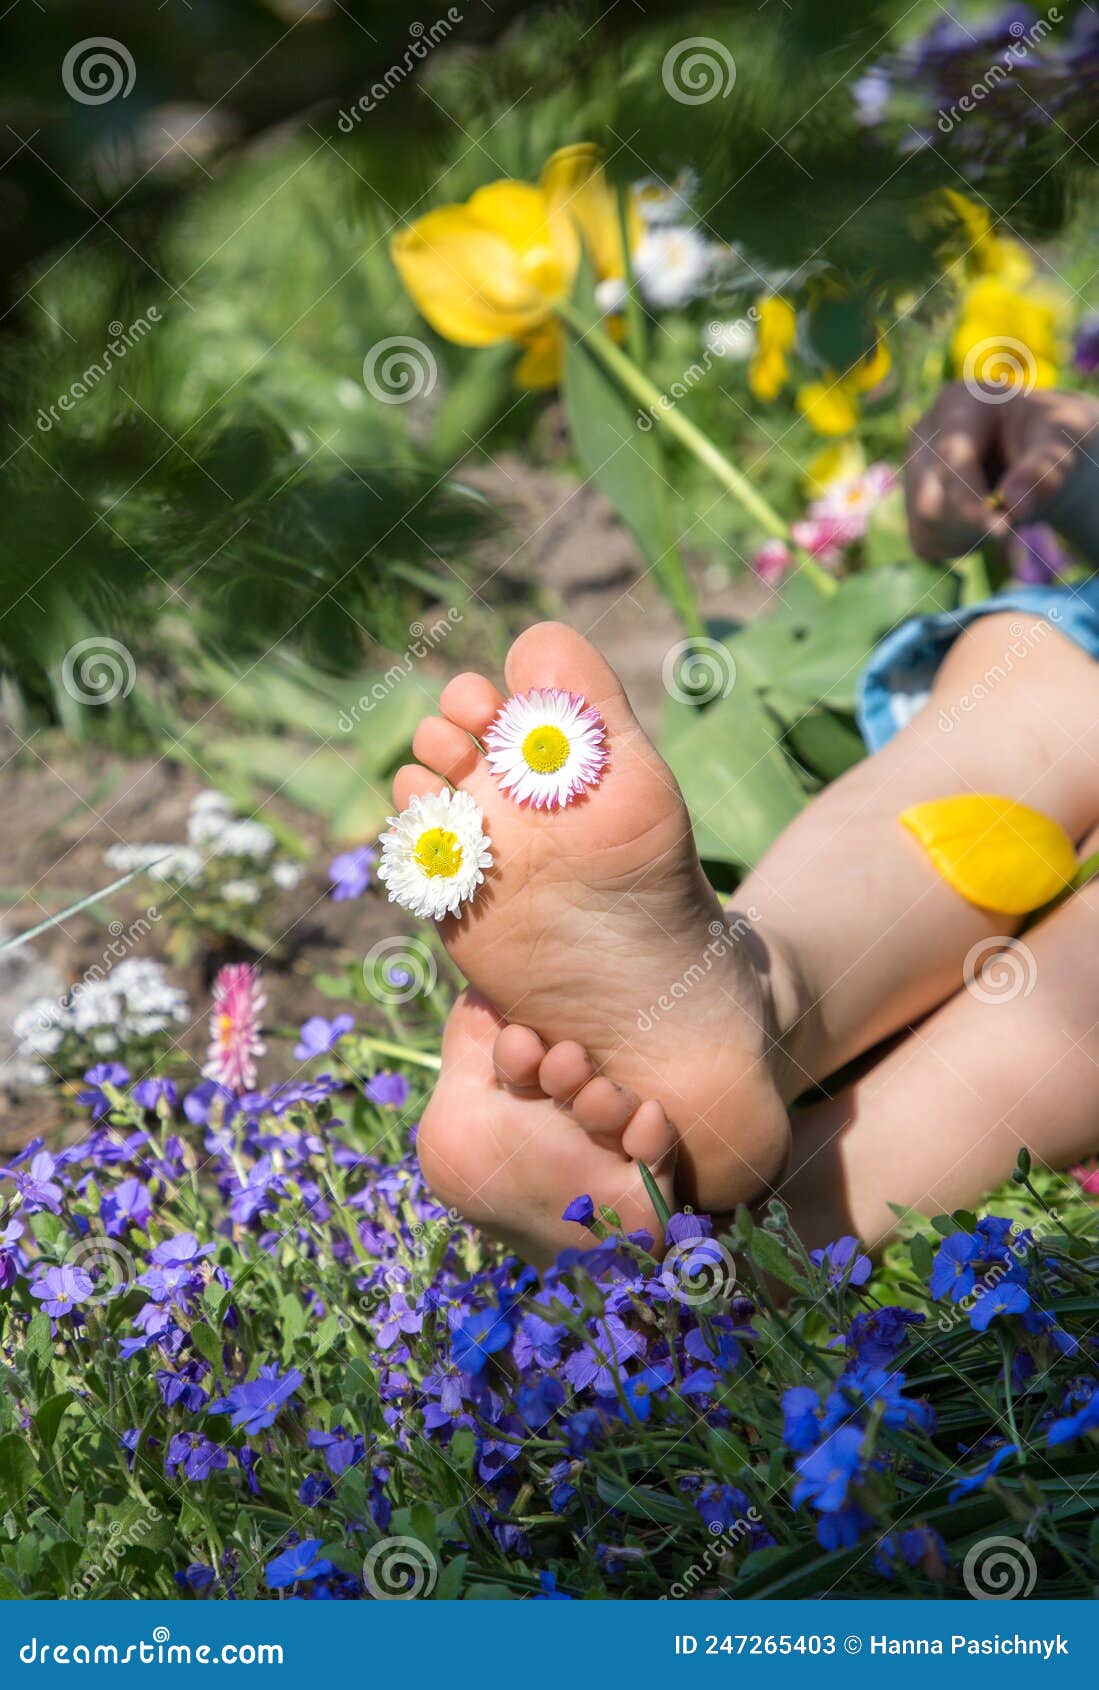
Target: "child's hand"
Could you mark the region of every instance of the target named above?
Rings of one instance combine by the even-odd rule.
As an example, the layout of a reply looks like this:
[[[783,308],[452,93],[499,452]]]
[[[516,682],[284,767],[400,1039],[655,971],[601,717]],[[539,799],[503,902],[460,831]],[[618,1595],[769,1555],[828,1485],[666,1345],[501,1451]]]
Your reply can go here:
[[[904,480],[910,539],[918,555],[942,562],[975,549],[984,539],[1002,537],[1022,522],[1048,520],[1095,561],[1099,563],[1099,402],[1087,395],[1046,390],[1014,393],[1006,399],[981,395],[956,382],[946,386],[913,431]]]

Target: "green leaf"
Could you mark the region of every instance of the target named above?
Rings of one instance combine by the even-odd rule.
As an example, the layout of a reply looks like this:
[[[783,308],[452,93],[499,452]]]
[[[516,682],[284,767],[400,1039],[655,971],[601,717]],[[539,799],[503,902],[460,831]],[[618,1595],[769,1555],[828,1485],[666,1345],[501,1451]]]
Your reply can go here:
[[[21,1433],[12,1432],[0,1436],[0,1514],[22,1503],[33,1490],[40,1476],[38,1465],[26,1439]]]
[[[191,1328],[190,1335],[193,1343],[203,1357],[214,1370],[215,1374],[219,1374],[223,1368],[222,1345],[219,1335],[203,1322],[196,1322]]]
[[[804,1275],[796,1266],[778,1237],[762,1229],[758,1229],[752,1238],[749,1250],[752,1261],[766,1273],[794,1289],[805,1289],[807,1285]]]
[[[911,1240],[910,1245],[910,1255],[913,1266],[917,1274],[922,1278],[927,1279],[934,1268],[934,1253],[929,1242],[923,1234],[915,1234]]]
[[[515,1592],[505,1585],[490,1583],[477,1583],[469,1585],[464,1594],[464,1601],[488,1601],[511,1600],[516,1599]]]
[[[460,1554],[448,1563],[441,1571],[433,1595],[433,1600],[457,1600],[460,1594],[465,1571],[469,1558],[468,1554]]]
[[[795,701],[788,700],[783,710],[783,694],[768,689],[768,703],[791,723],[784,738],[803,763],[825,783],[832,781],[865,758],[867,754],[865,745],[850,719],[826,707],[820,707],[800,712]]]
[[[609,1507],[617,1509],[632,1518],[650,1522],[661,1522],[684,1526],[692,1519],[692,1511],[668,1493],[647,1486],[624,1484],[604,1474],[597,1477],[597,1489],[600,1497]]]
[[[5,1569],[0,1566],[0,1601],[13,1600],[23,1600],[25,1594],[16,1583],[12,1575]]]
[[[48,1452],[53,1446],[62,1417],[75,1399],[73,1391],[65,1390],[49,1397],[40,1405],[33,1417],[35,1428],[44,1447]]]
[[[29,1362],[36,1365],[39,1369],[48,1370],[52,1367],[53,1353],[53,1343],[50,1319],[44,1312],[40,1311],[33,1315],[28,1325],[24,1341],[24,1349]]]
[[[342,1335],[342,1326],[339,1316],[335,1314],[329,1314],[322,1322],[317,1332],[313,1348],[313,1352],[316,1358],[322,1357]]]

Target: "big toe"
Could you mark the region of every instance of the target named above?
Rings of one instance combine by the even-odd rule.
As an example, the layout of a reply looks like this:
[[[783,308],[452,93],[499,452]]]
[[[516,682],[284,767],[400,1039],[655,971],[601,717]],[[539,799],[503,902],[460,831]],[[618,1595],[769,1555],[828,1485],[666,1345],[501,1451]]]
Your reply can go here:
[[[561,623],[547,621],[537,624],[523,632],[514,642],[507,657],[505,673],[509,692],[520,693],[536,688],[558,688],[580,695],[600,712],[610,729],[638,728],[619,678],[597,649],[577,631]]]

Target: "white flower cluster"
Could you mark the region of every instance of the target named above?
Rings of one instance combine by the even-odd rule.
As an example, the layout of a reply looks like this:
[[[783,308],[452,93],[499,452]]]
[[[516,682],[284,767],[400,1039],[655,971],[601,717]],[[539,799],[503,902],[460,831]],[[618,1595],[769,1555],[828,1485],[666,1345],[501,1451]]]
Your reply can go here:
[[[18,1058],[34,1064],[30,1076],[40,1084],[53,1072],[67,1078],[100,1060],[138,1049],[143,1050],[189,1020],[190,1012],[186,992],[169,982],[162,964],[150,959],[128,958],[101,975],[78,981],[62,999],[40,998],[31,1002],[14,1017],[11,1030],[19,1042]]]
[[[682,170],[671,183],[651,175],[633,184],[632,199],[642,223],[642,236],[631,256],[632,271],[641,297],[652,309],[674,309],[690,303],[704,291],[716,268],[724,264],[729,249],[709,239],[692,219],[691,203],[697,189],[697,177],[692,170]],[[603,313],[621,310],[625,299],[625,283],[615,277],[597,284],[596,304]]]
[[[107,864],[123,873],[146,868],[152,880],[180,887],[201,883],[228,905],[256,906],[272,887],[284,891],[294,889],[301,879],[301,870],[295,862],[275,858],[277,843],[274,833],[264,823],[236,816],[231,800],[215,789],[199,792],[189,807],[186,845],[117,845],[106,851]]]

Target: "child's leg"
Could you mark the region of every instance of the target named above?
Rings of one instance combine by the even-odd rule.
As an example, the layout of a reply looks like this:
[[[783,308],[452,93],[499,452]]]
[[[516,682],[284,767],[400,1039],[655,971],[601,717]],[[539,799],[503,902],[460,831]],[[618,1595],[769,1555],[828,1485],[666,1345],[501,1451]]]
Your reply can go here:
[[[820,1079],[941,1003],[960,984],[964,957],[977,941],[1015,930],[1009,919],[968,905],[941,879],[916,841],[897,821],[899,813],[917,802],[967,791],[1003,794],[1049,814],[1078,841],[1099,821],[1099,664],[1052,626],[1013,612],[984,616],[959,638],[940,672],[930,704],[885,748],[830,787],[787,829],[737,895],[737,905],[759,910],[762,930],[795,964],[799,983],[784,1011],[786,1049],[807,1078]]]
[[[928,1215],[970,1205],[1009,1176],[1024,1145],[1037,1163],[1062,1170],[1099,1149],[1099,883],[1092,883],[1019,941],[1012,954],[991,965],[973,989],[961,991],[885,1055],[866,1076],[830,1100],[808,1107],[795,1122],[793,1166],[779,1190],[808,1243],[819,1244],[850,1231],[874,1245],[896,1226],[892,1202]],[[1085,847],[1099,850],[1099,833]]]

